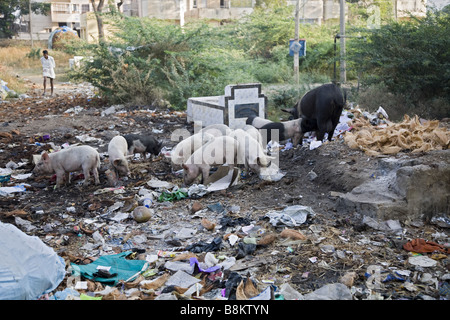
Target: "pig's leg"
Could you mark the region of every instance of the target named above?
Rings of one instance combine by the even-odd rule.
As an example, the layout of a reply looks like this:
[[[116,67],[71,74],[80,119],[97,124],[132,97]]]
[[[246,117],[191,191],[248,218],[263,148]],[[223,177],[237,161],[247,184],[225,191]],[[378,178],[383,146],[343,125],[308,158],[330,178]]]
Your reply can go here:
[[[96,167],[94,167],[93,170],[94,180],[96,185],[100,184],[98,171]]]
[[[201,169],[202,176],[201,181],[200,183],[203,184],[205,183],[209,176],[210,166],[208,165],[203,165]]]
[[[85,184],[85,186],[89,184],[90,176],[90,172],[89,168],[83,167],[83,173],[85,177],[83,184],[84,186]]]
[[[55,188],[59,188],[63,184],[65,179],[64,180],[66,173],[63,171],[60,171],[56,172],[56,184]]]

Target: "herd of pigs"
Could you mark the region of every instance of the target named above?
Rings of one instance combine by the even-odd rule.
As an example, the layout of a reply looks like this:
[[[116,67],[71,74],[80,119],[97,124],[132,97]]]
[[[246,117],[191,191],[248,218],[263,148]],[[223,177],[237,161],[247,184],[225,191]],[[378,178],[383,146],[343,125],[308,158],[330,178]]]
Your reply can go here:
[[[323,140],[326,133],[330,142],[345,104],[345,97],[338,86],[334,84],[325,84],[306,93],[291,110],[282,109],[290,113],[292,119],[288,121],[276,122],[255,116],[247,117],[246,125],[242,128],[232,129],[223,124],[216,124],[208,126],[179,142],[173,149],[170,156],[173,165],[181,165],[183,169],[183,181],[186,186],[191,184],[201,175],[201,184],[208,178],[211,167],[225,164],[242,166],[260,175],[264,175],[264,171],[270,167],[275,158],[268,153],[265,147],[270,140],[282,142],[291,139],[294,146],[301,144],[305,133],[315,131],[318,140]],[[95,184],[99,184],[100,155],[95,148],[85,145],[81,145],[50,153],[44,152],[33,168],[33,174],[56,174],[56,188],[70,182],[70,172],[82,171],[84,175],[84,185],[88,184],[92,173]],[[114,177],[127,176],[130,172],[127,159],[137,153],[141,153],[145,158],[147,153],[157,156],[162,148],[162,143],[153,137],[133,134],[115,136],[109,141],[108,148],[109,170]]]

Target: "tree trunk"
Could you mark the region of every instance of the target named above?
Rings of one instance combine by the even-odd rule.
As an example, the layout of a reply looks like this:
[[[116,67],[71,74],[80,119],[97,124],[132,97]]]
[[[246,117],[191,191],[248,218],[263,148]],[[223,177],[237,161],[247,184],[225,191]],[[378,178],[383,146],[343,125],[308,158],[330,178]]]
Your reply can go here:
[[[101,15],[101,13],[103,9],[104,4],[104,0],[99,0],[97,7],[95,4],[95,0],[91,0],[92,5],[93,7],[97,22],[98,29],[98,33],[99,41],[103,41],[104,39],[104,34],[103,21]]]

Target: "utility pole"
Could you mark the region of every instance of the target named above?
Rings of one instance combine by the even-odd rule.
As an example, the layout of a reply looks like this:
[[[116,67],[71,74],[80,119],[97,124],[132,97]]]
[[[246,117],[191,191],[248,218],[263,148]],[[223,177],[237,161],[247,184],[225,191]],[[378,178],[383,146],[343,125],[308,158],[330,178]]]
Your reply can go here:
[[[295,19],[295,43],[298,44],[299,40],[299,4],[300,0],[297,0],[296,4]],[[299,82],[299,50],[295,50],[294,53],[294,71],[295,81],[298,86]]]
[[[346,82],[346,65],[345,56],[346,52],[345,47],[345,0],[340,0],[340,83],[342,84]]]
[[[185,23],[184,15],[185,9],[185,5],[184,0],[181,0],[179,1],[180,5],[180,13],[179,11],[180,19],[180,27],[183,27]]]
[[[29,0],[29,30],[31,42],[31,45],[32,49],[34,47],[32,31],[32,13],[31,4],[31,0]]]

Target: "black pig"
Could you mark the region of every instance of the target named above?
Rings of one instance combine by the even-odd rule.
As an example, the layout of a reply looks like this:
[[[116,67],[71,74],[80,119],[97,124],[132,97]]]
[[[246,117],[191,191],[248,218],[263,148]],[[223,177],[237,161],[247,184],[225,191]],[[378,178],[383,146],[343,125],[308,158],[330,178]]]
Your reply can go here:
[[[158,142],[153,136],[147,135],[128,134],[123,136],[126,139],[128,147],[128,154],[131,155],[135,153],[141,153],[144,159],[146,158],[146,153],[152,154],[156,156],[160,153],[162,146],[162,142]]]
[[[326,132],[328,135],[328,140],[331,141],[335,129],[337,125],[346,101],[346,96],[342,94],[341,90],[336,84],[325,84],[306,93],[296,104],[292,109],[283,109],[281,110],[291,114],[294,119],[302,118],[301,128],[303,133],[311,131],[316,131],[317,140],[322,141]]]

